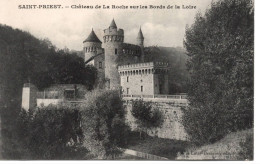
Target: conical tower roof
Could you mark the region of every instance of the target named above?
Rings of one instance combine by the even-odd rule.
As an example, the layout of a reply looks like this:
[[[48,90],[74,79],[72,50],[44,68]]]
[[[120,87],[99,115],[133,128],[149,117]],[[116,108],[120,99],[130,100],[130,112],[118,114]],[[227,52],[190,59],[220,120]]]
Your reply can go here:
[[[117,26],[114,20],[115,19],[113,19],[109,27],[112,27],[117,28]]]
[[[141,26],[138,34],[137,39],[144,39],[143,32],[142,34]]]
[[[84,40],[83,43],[86,42],[97,42],[102,43],[98,38],[93,30],[92,28],[92,30],[88,37],[86,37],[88,38]]]

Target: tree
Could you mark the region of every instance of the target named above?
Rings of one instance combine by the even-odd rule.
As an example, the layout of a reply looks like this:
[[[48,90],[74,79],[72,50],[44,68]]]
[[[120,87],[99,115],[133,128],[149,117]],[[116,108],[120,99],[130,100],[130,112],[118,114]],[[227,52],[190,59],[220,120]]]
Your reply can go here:
[[[65,106],[49,106],[44,108],[36,109],[30,109],[28,113],[28,111],[22,110],[19,116],[17,123],[17,134],[20,139],[19,141],[21,146],[20,147],[24,150],[20,152],[20,158],[23,159],[84,159],[88,152],[86,148],[84,148],[82,144],[83,138],[82,130],[80,126],[80,115],[78,110]]]
[[[96,72],[95,68],[86,67],[82,58],[76,57],[75,53],[67,52],[57,49],[48,39],[41,40],[37,39],[29,33],[0,24],[0,97],[1,135],[3,152],[2,154],[4,159],[19,159],[18,152],[18,143],[20,138],[15,135],[16,125],[12,122],[18,119],[21,106],[21,99],[23,84],[27,82],[33,83],[40,89],[45,88],[54,83],[78,83],[87,85],[90,90],[92,89],[95,83]]]
[[[95,90],[86,95],[87,99],[85,103],[82,106],[81,112],[82,114],[82,122],[83,132],[85,137],[84,142],[85,147],[89,149],[94,155],[101,159],[114,158],[120,151],[117,146],[122,146],[126,143],[128,130],[129,128],[125,123],[124,116],[125,118],[125,111],[124,107],[123,102],[119,94],[119,91],[107,91]]]
[[[189,83],[188,97],[190,104],[190,108],[184,112],[184,125],[192,140],[198,144],[202,144],[216,141],[229,132],[253,127],[253,52],[254,46],[254,12],[253,1],[249,0],[221,0],[217,2],[212,2],[210,9],[206,11],[205,16],[199,13],[197,15],[194,24],[186,29],[186,34],[184,42],[189,58],[187,65],[191,77]]]
[[[142,132],[146,132],[147,134],[147,129],[158,127],[163,123],[163,116],[159,110],[159,109],[156,108],[154,109],[151,102],[146,102],[141,99],[137,99],[137,100],[132,101],[132,108],[131,112],[134,117],[139,128],[140,139],[142,136]]]

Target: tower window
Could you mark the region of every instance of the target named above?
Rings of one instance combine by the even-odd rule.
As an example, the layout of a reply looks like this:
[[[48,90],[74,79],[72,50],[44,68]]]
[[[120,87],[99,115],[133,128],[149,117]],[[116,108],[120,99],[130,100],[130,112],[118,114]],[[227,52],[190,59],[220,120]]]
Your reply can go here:
[[[127,76],[127,82],[129,82],[129,76]]]
[[[99,62],[99,69],[102,69],[102,62]]]
[[[117,49],[115,49],[115,54],[117,54]]]
[[[127,88],[127,94],[129,94],[129,88]]]
[[[143,86],[141,86],[141,92],[143,92]]]

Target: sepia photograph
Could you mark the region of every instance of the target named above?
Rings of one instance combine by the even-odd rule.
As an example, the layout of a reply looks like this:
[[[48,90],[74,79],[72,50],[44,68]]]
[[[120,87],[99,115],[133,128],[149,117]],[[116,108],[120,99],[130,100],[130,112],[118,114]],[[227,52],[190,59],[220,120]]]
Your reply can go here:
[[[0,0],[0,7],[0,161],[19,160],[65,160],[146,161],[255,161],[254,81],[255,1],[249,0],[97,0]]]

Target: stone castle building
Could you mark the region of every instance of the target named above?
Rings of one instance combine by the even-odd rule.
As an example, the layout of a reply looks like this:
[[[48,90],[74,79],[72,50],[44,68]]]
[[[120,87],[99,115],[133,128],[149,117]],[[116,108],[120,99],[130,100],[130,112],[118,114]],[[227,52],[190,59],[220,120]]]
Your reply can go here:
[[[104,79],[105,83],[106,89],[122,89],[123,94],[136,94],[145,95],[164,94],[168,94],[168,63],[161,63],[156,61],[148,63],[144,63],[144,38],[141,27],[137,35],[136,44],[132,44],[124,43],[124,30],[117,27],[116,23],[113,19],[109,27],[104,30],[103,42],[102,43],[93,30],[93,29],[87,38],[83,42],[84,45],[85,63],[94,65],[98,71],[98,79]],[[116,59],[121,56],[126,56],[120,64]]]
[[[87,38],[83,42],[85,62],[87,64],[94,65],[98,71],[98,82],[104,82],[105,89],[120,89],[123,97],[139,96],[144,96],[147,98],[155,98],[159,95],[168,95],[168,64],[156,61],[152,62],[144,63],[144,38],[141,27],[137,35],[136,41],[136,45],[132,44],[124,43],[124,30],[117,27],[114,18],[107,29],[104,29],[103,42],[98,38],[93,29]],[[22,99],[22,108],[27,109],[32,108],[41,104],[45,106],[62,102],[79,102],[84,98],[84,94],[87,90],[83,85],[77,84],[55,84],[47,88],[40,92],[33,84],[24,84]],[[117,61],[119,57],[123,58],[121,62]]]

